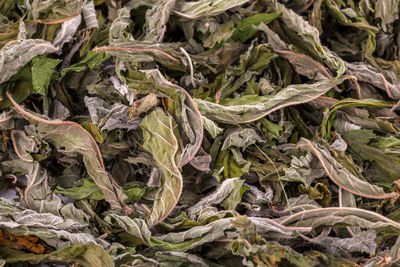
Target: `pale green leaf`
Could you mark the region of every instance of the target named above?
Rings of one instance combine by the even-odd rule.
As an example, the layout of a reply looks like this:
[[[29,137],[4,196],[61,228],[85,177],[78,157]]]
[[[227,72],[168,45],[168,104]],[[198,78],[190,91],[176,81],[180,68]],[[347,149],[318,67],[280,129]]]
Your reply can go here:
[[[190,19],[196,19],[200,18],[204,16],[208,16],[217,15],[227,10],[235,7],[240,6],[248,2],[250,0],[228,0],[224,1],[214,0],[202,0],[194,2],[179,1],[175,6],[174,13],[175,13],[185,18]]]
[[[194,99],[201,113],[209,119],[223,123],[234,124],[251,122],[259,119],[275,111],[288,106],[309,102],[324,94],[336,85],[342,83],[346,78],[337,79],[324,80],[311,84],[299,84],[291,85],[283,89],[276,94],[271,96],[265,96],[251,95],[245,96],[235,99],[222,99],[219,104],[200,99]]]
[[[148,219],[148,223],[151,225],[157,224],[163,220],[172,210],[179,200],[182,190],[182,176],[178,167],[178,157],[181,150],[180,145],[180,137],[176,123],[173,117],[163,112],[161,109],[157,108],[143,119],[141,126],[143,130],[143,147],[147,152],[151,153],[159,168],[163,171],[163,175],[159,191],[157,193],[153,207]]]

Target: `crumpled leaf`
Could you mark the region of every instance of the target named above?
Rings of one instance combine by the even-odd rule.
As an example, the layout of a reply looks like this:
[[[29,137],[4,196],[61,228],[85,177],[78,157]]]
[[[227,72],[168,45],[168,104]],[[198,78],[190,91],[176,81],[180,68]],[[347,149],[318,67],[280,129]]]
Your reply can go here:
[[[0,226],[11,234],[18,235],[29,235],[38,237],[50,246],[57,248],[64,248],[78,243],[85,244],[95,244],[107,248],[110,244],[103,240],[96,238],[92,235],[82,231],[86,225],[84,225],[70,219],[65,219],[59,216],[54,215],[50,213],[38,213],[32,210],[16,207],[14,202],[1,198],[0,199],[0,209],[1,213],[0,218]]]
[[[252,218],[241,217],[237,217],[235,221],[230,222],[237,225],[240,230],[236,239],[231,245],[231,250],[234,255],[242,255],[242,264],[246,266],[254,266],[255,264],[263,266],[268,266],[282,260],[280,259],[285,259],[292,264],[296,266],[313,266],[317,263],[311,257],[307,256],[303,257],[303,256],[287,246],[283,246],[276,242],[267,241],[264,239],[259,237],[257,233],[258,229],[255,222],[250,219]]]
[[[122,39],[129,39],[127,40],[134,39],[128,34],[127,34],[125,30],[129,27],[131,22],[130,17],[130,13],[131,9],[127,7],[125,7],[118,10],[117,18],[113,21],[110,27],[109,32],[109,37],[110,41],[112,41]]]
[[[190,19],[197,19],[201,17],[206,16],[216,15],[225,11],[232,8],[245,4],[249,0],[229,0],[225,1],[211,0],[199,0],[201,1],[193,2],[179,1],[175,6],[174,13],[185,18]]]
[[[219,204],[226,199],[237,186],[241,187],[243,183],[243,180],[239,180],[238,178],[230,178],[232,179],[227,179],[219,186],[217,190],[210,195],[207,196],[202,199],[198,202],[192,207],[188,209],[188,213],[193,215],[197,213],[203,209],[211,205],[214,205]]]
[[[59,263],[74,263],[83,266],[87,267],[98,266],[111,267],[115,266],[113,261],[110,255],[101,247],[93,244],[87,245],[81,244],[77,244],[70,247],[68,247],[46,254],[39,255],[26,253],[21,251],[17,251],[12,249],[6,248],[0,248],[0,252],[4,257],[5,262],[11,264],[17,262]]]
[[[322,45],[319,37],[319,33],[317,29],[311,25],[299,15],[292,10],[286,7],[285,5],[275,1],[267,0],[273,6],[276,11],[282,12],[281,17],[287,27],[299,34],[301,38],[305,43],[309,44],[309,48],[321,58],[327,62],[330,68],[332,68],[337,71],[337,77],[340,77],[344,72],[346,68],[343,60],[330,51],[328,48]]]
[[[211,136],[212,138],[216,138],[217,136],[223,132],[223,128],[220,128],[214,121],[210,120],[207,118],[203,116],[202,117],[204,127]]]
[[[366,82],[370,83],[375,86],[375,87],[385,91],[388,96],[393,99],[400,99],[400,93],[399,89],[400,80],[396,74],[390,71],[379,71],[374,67],[370,65],[363,63],[346,63],[347,73],[356,77],[358,81]]]
[[[319,160],[329,178],[336,184],[342,188],[354,194],[369,198],[381,199],[388,198],[396,197],[399,195],[395,192],[389,193],[385,193],[382,188],[378,187],[360,179],[351,173],[347,170],[338,162],[334,159],[328,150],[324,147],[316,143],[310,141],[306,139],[302,138],[298,145],[302,149],[312,152]]]
[[[205,260],[198,256],[194,254],[192,254],[181,252],[167,251],[165,252],[158,252],[157,251],[156,256],[159,262],[162,262],[162,264],[169,264],[171,265],[184,263],[205,267],[209,266],[209,265]]]
[[[86,1],[82,6],[82,12],[85,23],[88,28],[99,28],[99,24],[96,17],[96,12],[94,4],[94,1],[90,0],[92,1]]]
[[[30,10],[29,15],[33,20],[26,22],[28,24],[42,23],[45,24],[55,24],[71,20],[80,15],[83,1],[78,0],[54,1],[49,2],[44,0],[40,0],[32,3],[32,5],[28,6]]]
[[[62,199],[51,191],[48,184],[49,176],[44,168],[42,168],[39,163],[35,162],[32,163],[20,160],[13,160],[11,161],[3,161],[1,165],[3,169],[9,173],[21,173],[26,175],[27,181],[26,180],[27,185],[21,197],[22,206],[43,213],[49,213],[84,224],[88,222],[88,217],[82,210],[78,209],[71,203],[63,204]]]
[[[0,130],[5,131],[3,130],[13,129],[14,127],[14,123],[13,119],[14,117],[14,113],[11,111],[7,112],[5,111],[0,114]]]
[[[22,114],[38,123],[39,134],[47,141],[54,144],[59,151],[70,154],[80,153],[83,157],[84,162],[88,173],[102,190],[105,196],[105,198],[113,208],[123,210],[128,213],[130,209],[124,202],[126,197],[123,193],[122,190],[105,170],[103,162],[98,146],[91,136],[83,127],[76,123],[68,121],[52,121],[40,118],[26,111],[13,100],[9,93],[8,96],[17,110]]]
[[[2,47],[0,51],[0,84],[1,84],[7,81],[15,74],[25,65],[29,62],[35,57],[39,55],[47,54],[52,53],[59,51],[59,48],[55,47],[49,42],[38,39],[25,39],[10,43]]]
[[[285,176],[282,177],[283,180],[294,181],[299,181],[303,182],[305,186],[309,186],[313,183],[315,179],[318,179],[324,176],[325,172],[322,166],[320,166],[319,162],[313,157],[311,153],[307,153],[307,154],[298,158],[294,156],[291,161],[290,168],[284,168],[285,172]]]
[[[150,244],[151,233],[146,222],[144,220],[140,219],[132,219],[126,216],[122,216],[114,214],[109,214],[104,220],[112,224],[114,220],[114,222],[131,235],[140,239],[146,244]]]
[[[122,95],[126,97],[129,102],[130,105],[132,105],[135,97],[132,91],[130,90],[129,89],[126,84],[121,83],[116,77],[112,76],[111,78],[110,76],[110,81],[111,81],[115,89]]]
[[[358,155],[363,159],[372,163],[368,170],[378,169],[380,174],[381,175],[369,175],[368,178],[381,183],[385,182],[389,184],[398,179],[399,171],[400,171],[397,167],[400,160],[396,154],[390,152],[390,147],[395,146],[396,138],[390,138],[395,142],[393,143],[386,139],[375,135],[372,131],[363,129],[361,130],[350,131],[344,134],[343,137],[350,147],[350,153]],[[386,145],[388,148],[384,149]]]
[[[186,251],[202,245],[206,243],[211,242],[217,239],[221,239],[228,235],[226,231],[238,228],[233,222],[232,218],[223,218],[210,223],[204,226],[195,226],[188,230],[182,232],[176,233],[171,233],[155,237],[157,238],[153,241],[156,245],[158,240],[171,243],[176,245],[180,244],[181,245],[174,250],[181,251]],[[275,232],[285,232],[289,233],[292,232],[291,229],[283,227],[278,223],[264,219],[257,222],[259,218],[255,218],[255,225],[259,227],[260,231],[264,233]],[[306,227],[304,228],[292,228],[298,230],[308,232],[310,229]],[[158,246],[168,248],[167,244],[163,245],[162,243]],[[254,219],[250,216],[249,219],[251,221]]]
[[[63,47],[64,44],[71,41],[75,34],[80,24],[81,24],[82,17],[79,13],[79,15],[72,19],[62,23],[60,31],[57,34],[53,41],[53,45],[57,47]]]
[[[304,237],[309,242],[326,248],[330,255],[334,255],[340,257],[343,253],[346,257],[350,253],[358,252],[363,253],[367,253],[371,255],[375,254],[377,246],[375,242],[376,234],[375,230],[367,230],[369,231],[362,232],[350,238],[325,237],[320,237],[311,239]]]
[[[168,21],[171,12],[174,8],[176,0],[159,0],[150,10],[146,12],[146,16],[148,25],[146,37],[146,40],[158,42],[162,42],[166,29],[166,25]]]
[[[139,128],[140,124],[140,119],[129,119],[130,111],[130,107],[118,103],[112,106],[110,110],[106,110],[108,113],[99,121],[98,126],[101,131],[110,131],[116,129],[126,129],[130,130]]]
[[[381,0],[377,0],[375,3],[375,18],[377,18],[381,19],[381,25],[382,29],[386,32],[389,30],[390,24],[392,24],[397,18],[398,20],[399,6],[400,2],[397,0],[391,0],[387,1]]]

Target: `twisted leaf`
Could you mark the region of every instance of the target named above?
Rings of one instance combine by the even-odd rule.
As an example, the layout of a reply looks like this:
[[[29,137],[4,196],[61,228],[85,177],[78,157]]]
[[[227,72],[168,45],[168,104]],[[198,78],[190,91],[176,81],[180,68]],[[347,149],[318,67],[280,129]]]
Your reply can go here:
[[[209,119],[216,121],[230,124],[247,123],[257,120],[275,111],[288,106],[302,104],[314,100],[328,91],[336,85],[341,83],[349,77],[345,77],[338,79],[328,79],[317,82],[313,84],[301,84],[291,85],[283,89],[276,94],[271,96],[263,96],[253,95],[245,96],[235,99],[222,99],[219,104],[200,99],[194,99],[201,113]]]

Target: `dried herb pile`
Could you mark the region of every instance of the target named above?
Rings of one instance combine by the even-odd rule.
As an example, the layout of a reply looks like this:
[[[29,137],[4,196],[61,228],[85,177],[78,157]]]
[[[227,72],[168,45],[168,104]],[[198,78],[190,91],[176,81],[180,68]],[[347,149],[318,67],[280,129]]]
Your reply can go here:
[[[400,123],[399,119],[400,81],[400,39],[399,0],[54,0],[1,0],[0,9],[0,266],[94,266],[98,267],[127,266],[396,266],[400,263]]]

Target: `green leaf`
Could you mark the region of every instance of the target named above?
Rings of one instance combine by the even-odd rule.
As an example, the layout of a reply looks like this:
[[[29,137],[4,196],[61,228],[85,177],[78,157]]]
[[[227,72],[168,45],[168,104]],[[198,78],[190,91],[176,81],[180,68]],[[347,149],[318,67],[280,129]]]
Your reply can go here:
[[[54,192],[62,194],[69,198],[78,200],[83,199],[100,200],[104,199],[104,195],[101,191],[100,189],[92,180],[88,179],[82,179],[83,183],[81,186],[77,187],[66,188],[58,187]]]
[[[81,61],[70,66],[62,70],[60,74],[60,78],[63,78],[67,73],[71,71],[78,72],[88,69],[92,70],[93,69],[97,66],[101,64],[109,58],[110,56],[103,52],[100,52],[90,51]]]
[[[55,67],[62,61],[58,59],[53,59],[45,57],[35,57],[32,61],[32,69],[31,67],[32,75],[33,93],[35,93],[43,95],[47,95],[48,87],[51,81],[54,71]]]
[[[235,42],[239,42],[241,43],[245,42],[253,36],[257,31],[255,26],[257,26],[262,23],[267,24],[271,22],[275,19],[279,17],[281,14],[281,12],[276,12],[274,13],[267,13],[257,14],[246,18],[241,21],[235,29],[231,37],[231,40]]]
[[[221,204],[225,209],[230,210],[234,210],[241,201],[243,194],[249,189],[245,186],[243,186],[243,184],[244,180],[236,180],[235,183],[234,187],[231,193],[230,194]]]
[[[220,128],[214,121],[210,120],[207,118],[203,116],[202,117],[204,129],[208,130],[207,131],[211,136],[211,137],[215,139],[217,136],[223,132],[223,128]]]

